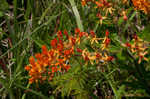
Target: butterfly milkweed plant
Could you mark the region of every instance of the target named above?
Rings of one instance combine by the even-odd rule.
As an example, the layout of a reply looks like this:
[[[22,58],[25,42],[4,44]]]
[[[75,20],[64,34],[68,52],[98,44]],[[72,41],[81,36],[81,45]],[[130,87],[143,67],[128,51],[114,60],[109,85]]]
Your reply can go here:
[[[3,99],[137,99],[141,98],[145,99],[150,98],[150,23],[150,0],[44,0],[0,0],[0,98]]]

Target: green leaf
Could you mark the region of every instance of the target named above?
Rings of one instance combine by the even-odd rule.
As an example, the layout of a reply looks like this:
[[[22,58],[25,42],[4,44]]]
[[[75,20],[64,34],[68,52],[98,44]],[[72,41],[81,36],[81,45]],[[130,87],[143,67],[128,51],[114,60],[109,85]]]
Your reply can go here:
[[[0,13],[0,18],[4,16],[4,14],[1,10]]]
[[[0,41],[3,37],[4,31],[3,33],[2,28],[0,28]]]
[[[0,0],[0,10],[2,10],[3,11],[8,9],[8,7],[9,7],[7,2],[5,1],[7,0]]]
[[[15,86],[19,87],[25,90],[30,90],[30,92],[34,94],[43,98],[44,99],[48,99],[48,97],[44,95],[40,92],[35,91],[31,89],[25,87],[21,85],[15,83]]]
[[[118,99],[122,99],[120,98],[124,95],[122,94],[125,94],[125,87],[127,86],[123,85],[121,87],[120,85],[118,92],[117,90],[118,98]]]
[[[36,38],[32,37],[31,38],[41,49],[42,45],[46,44],[44,43],[45,42],[40,39],[37,40]]]
[[[150,24],[148,24],[142,32],[143,33],[138,33],[138,34],[143,40],[150,41]]]
[[[112,45],[109,49],[110,52],[116,52],[120,51],[121,48],[118,46],[114,46]]]
[[[124,22],[123,17],[120,17],[118,21],[118,24],[119,26]]]
[[[52,94],[49,99],[55,99],[55,98]]]
[[[117,52],[117,56],[119,60],[125,60],[126,58],[122,55],[122,51],[121,50],[118,54]]]
[[[78,27],[81,31],[84,31],[82,23],[80,17],[80,15],[77,8],[74,0],[69,0],[70,3],[72,7],[72,9],[74,13]]]

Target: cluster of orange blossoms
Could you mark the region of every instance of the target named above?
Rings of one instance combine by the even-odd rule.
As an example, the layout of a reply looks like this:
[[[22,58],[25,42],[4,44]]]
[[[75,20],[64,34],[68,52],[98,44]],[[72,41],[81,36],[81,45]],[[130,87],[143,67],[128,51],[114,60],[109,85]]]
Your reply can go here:
[[[84,6],[88,4],[88,2],[91,2],[95,4],[97,9],[102,10],[106,12],[105,15],[106,16],[103,16],[99,13],[97,13],[97,17],[99,18],[100,22],[101,25],[102,23],[102,21],[106,19],[109,12],[111,15],[114,9],[115,10],[112,6],[112,3],[111,3],[106,0],[81,0],[82,7],[83,6]]]
[[[92,31],[91,30],[90,35],[86,32],[82,32],[78,29],[75,29],[75,33],[74,36],[69,35],[67,31],[65,29],[63,33],[60,31],[57,32],[57,37],[52,40],[51,39],[50,46],[51,44],[51,48],[49,51],[45,45],[42,46],[42,53],[37,53],[29,58],[29,65],[25,66],[25,71],[26,69],[29,73],[30,78],[29,79],[29,83],[38,82],[42,82],[46,80],[49,81],[53,78],[56,73],[57,76],[57,73],[62,73],[62,74],[69,70],[71,66],[70,67],[69,61],[71,57],[76,57],[75,52],[81,55],[78,55],[83,57],[78,57],[84,59],[86,63],[91,62],[92,65],[95,60],[97,64],[100,61],[107,62],[113,60],[113,58],[112,56],[108,56],[106,52],[102,54],[103,53],[95,52],[90,52],[86,49],[83,50],[78,47],[80,44],[82,40],[87,40],[88,38],[91,42],[92,45],[94,42],[98,43],[98,40],[103,40],[103,42],[101,46],[102,50],[107,49],[110,42],[110,40],[108,37],[109,33],[110,32],[106,31],[106,37],[104,38],[97,38],[94,32]],[[65,35],[65,39],[64,39],[64,35]],[[67,40],[65,40],[66,39],[67,37]]]
[[[92,2],[96,4],[98,8],[99,6],[100,8],[103,7],[109,7],[110,5],[111,4],[106,1],[108,0],[81,0],[81,4],[84,6],[87,5],[88,2]]]
[[[49,51],[45,45],[42,46],[42,53],[39,53],[35,54],[35,59],[32,55],[29,59],[30,64],[25,67],[26,70],[29,71],[29,75],[32,77],[29,79],[29,83],[38,82],[38,80],[43,81],[47,79],[48,77],[48,80],[52,80],[53,77],[55,72],[57,73],[58,71],[63,73],[64,72],[69,70],[70,69],[70,65],[65,62],[68,61],[72,54],[73,56],[74,52],[74,48],[75,42],[73,38],[68,36],[67,31],[64,31],[64,34],[68,37],[69,41],[67,44],[64,44],[63,41],[63,36],[61,31],[60,30],[57,34],[58,39],[56,38],[55,38],[52,40],[51,40],[50,44],[52,48]]]
[[[109,37],[108,38],[109,34],[109,31],[107,30],[106,29],[105,36],[104,38],[97,38],[94,32],[92,31],[90,31],[90,34],[92,35],[88,36],[88,39],[90,39],[91,45],[91,47],[94,43],[98,43],[96,44],[100,43],[97,41],[102,40],[103,40],[101,45],[100,50],[104,52],[97,52],[99,51],[91,52],[90,52],[86,49],[85,48],[82,52],[82,55],[85,60],[89,60],[91,64],[94,64],[95,61],[98,65],[99,62],[103,62],[104,64],[108,62],[109,61],[111,61],[115,58],[113,56],[109,56],[108,53],[105,52],[108,50],[110,42],[111,41]]]
[[[146,46],[148,46],[148,42],[144,41],[141,39],[136,35],[134,35],[133,43],[134,42],[133,44],[127,43],[124,45],[122,45],[126,47],[130,49],[129,50],[133,53],[136,58],[138,58],[138,63],[140,64],[142,60],[144,60],[148,61],[148,59],[144,56],[149,52],[147,51],[146,51],[148,47]]]
[[[89,2],[93,1],[91,0],[81,0],[81,4],[84,6]]]
[[[134,5],[136,9],[144,11],[144,13],[148,14],[149,12],[150,14],[150,0],[132,0],[133,4]]]

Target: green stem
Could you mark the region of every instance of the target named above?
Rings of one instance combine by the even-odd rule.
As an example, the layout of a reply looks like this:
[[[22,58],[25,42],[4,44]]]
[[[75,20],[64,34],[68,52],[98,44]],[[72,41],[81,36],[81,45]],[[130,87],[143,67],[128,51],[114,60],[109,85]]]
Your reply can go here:
[[[0,78],[0,81],[5,88],[8,92],[10,96],[10,99],[15,99],[15,98],[11,89],[12,88],[9,88],[7,83],[4,79]]]
[[[118,95],[117,88],[115,85],[114,77],[111,75],[108,77],[105,76],[109,83],[115,95],[115,97],[116,99],[120,99]],[[108,68],[109,73],[111,70],[109,65],[107,66]]]
[[[146,68],[140,67],[142,66],[138,64],[136,60],[134,60],[136,70],[139,76],[140,77],[138,77],[140,81],[143,85],[147,93],[150,94],[150,91],[147,81],[146,81],[143,73],[146,72],[145,69]],[[141,71],[144,70],[143,72]]]

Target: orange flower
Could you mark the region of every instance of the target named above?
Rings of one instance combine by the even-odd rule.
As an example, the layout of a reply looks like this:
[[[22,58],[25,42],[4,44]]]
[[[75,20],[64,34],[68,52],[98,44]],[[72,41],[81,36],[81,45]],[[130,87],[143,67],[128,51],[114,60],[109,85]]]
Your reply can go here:
[[[69,37],[67,30],[63,30],[65,31],[63,32],[68,39]]]
[[[57,44],[57,39],[56,38],[52,40],[51,41],[51,46],[54,48]]]
[[[26,67],[25,65],[25,70],[29,71],[31,68],[31,67],[27,65]]]
[[[96,53],[96,58],[101,58],[101,55],[98,53]]]
[[[107,38],[109,36],[109,32],[110,31],[106,30],[105,35]]]
[[[128,42],[124,45],[127,45],[125,46],[131,48],[131,44],[129,44]]]
[[[63,49],[63,46],[60,42],[58,45],[57,43],[57,48],[59,51],[60,53]]]
[[[32,65],[35,65],[35,60],[33,56],[32,55],[29,59],[29,63]]]
[[[74,46],[76,42],[76,38],[71,37],[72,46],[73,44]]]
[[[42,54],[38,53],[36,53],[35,56],[37,59],[41,59],[42,58]]]
[[[104,44],[106,45],[106,48],[110,43],[111,40],[109,38],[106,38],[105,42],[104,40]]]
[[[82,6],[85,6],[86,4],[86,0],[82,0],[81,2]]]
[[[42,48],[42,54],[47,55],[48,50],[47,49],[46,45],[43,45]]]
[[[30,78],[29,81],[30,85],[31,84],[34,82],[34,78]]]
[[[110,5],[110,3],[106,0],[102,0],[103,3],[105,7],[109,7]]]
[[[86,60],[84,61],[89,61],[89,57],[86,55],[84,59]]]
[[[97,13],[97,17],[99,18],[100,25],[101,24],[103,23],[103,19],[104,21],[107,17],[104,16],[104,17],[99,13]]]
[[[108,36],[109,36],[109,31],[107,29],[105,33],[105,38],[104,38],[102,46],[102,50],[103,50],[109,47],[107,46],[109,45],[111,40],[110,39]]]
[[[78,48],[77,49],[76,48],[77,52],[82,53],[82,49]]]
[[[97,7],[101,7],[100,8],[104,6],[101,2],[95,1],[95,5],[96,3]]]
[[[64,67],[67,72],[70,68],[70,65],[67,65],[65,66]]]
[[[79,34],[80,33],[80,29],[78,28],[75,29],[75,34]]]
[[[104,62],[108,62],[114,60],[114,57],[112,56],[108,56],[107,53],[104,53],[104,57],[103,58]]]
[[[135,9],[136,9],[144,11],[145,14],[149,14],[150,12],[150,1],[148,0],[132,0],[134,7],[135,5]]]
[[[58,30],[57,35],[58,38],[62,38],[63,36],[61,31],[59,31]]]
[[[72,49],[69,49],[64,51],[64,55],[68,57],[69,56],[72,54]]]
[[[52,73],[57,72],[57,67],[52,67]]]
[[[90,33],[92,37],[95,37],[95,33],[92,29],[90,32]]]
[[[127,21],[128,19],[128,18],[125,14],[123,17],[124,21]]]
[[[111,61],[115,58],[113,56],[109,56],[108,58],[107,56],[107,61]]]
[[[102,48],[103,51],[105,49],[108,48],[108,44],[109,45],[111,40],[107,37],[105,37],[103,41]]]
[[[129,0],[122,0],[123,4],[126,4],[128,1]]]
[[[111,4],[106,0],[98,0],[100,1],[95,1],[95,4],[98,6],[95,8],[102,8],[104,11],[105,8],[109,8]]]
[[[84,32],[79,32],[79,38],[82,38],[84,34]]]
[[[134,57],[138,58],[138,63],[140,64],[142,60],[144,60],[148,61],[148,59],[144,56],[149,52],[146,51],[147,47],[146,48],[147,42],[145,42],[141,39],[135,34],[134,33],[133,38],[134,43],[133,44],[127,43],[126,43],[122,46],[127,47],[128,47],[132,53],[133,53]]]

